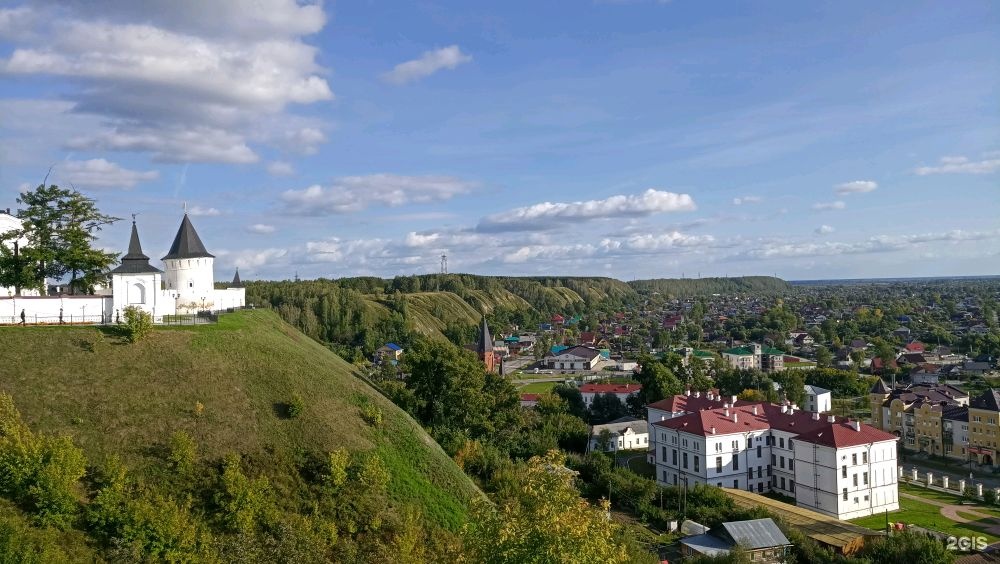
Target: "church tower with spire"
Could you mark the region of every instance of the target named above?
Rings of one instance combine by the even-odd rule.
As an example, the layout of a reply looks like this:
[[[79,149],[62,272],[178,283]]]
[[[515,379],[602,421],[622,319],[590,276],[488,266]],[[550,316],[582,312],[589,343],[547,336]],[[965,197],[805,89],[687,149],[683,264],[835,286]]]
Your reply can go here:
[[[174,293],[176,297],[176,308],[179,313],[188,313],[208,309],[214,309],[215,303],[214,274],[214,256],[207,251],[186,212],[168,253],[163,259],[165,266],[165,276],[166,290]]]
[[[483,316],[478,339],[476,346],[476,351],[480,359],[488,372],[498,372],[501,368],[501,360],[499,356],[493,349],[493,342],[485,316]]]
[[[162,304],[164,297],[161,292],[161,279],[164,272],[149,264],[149,257],[143,253],[134,216],[133,219],[130,239],[127,253],[122,257],[120,265],[111,271],[113,308],[119,316],[126,306],[135,306],[155,316],[165,313],[173,313],[174,307],[172,303]],[[166,306],[167,311],[161,311]]]

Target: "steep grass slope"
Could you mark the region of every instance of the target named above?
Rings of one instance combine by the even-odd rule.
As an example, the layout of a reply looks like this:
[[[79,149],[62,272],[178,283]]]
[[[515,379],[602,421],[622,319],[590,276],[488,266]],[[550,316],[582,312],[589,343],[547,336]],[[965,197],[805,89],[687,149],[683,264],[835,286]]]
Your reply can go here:
[[[410,417],[353,374],[353,366],[265,310],[225,314],[217,325],[158,329],[145,341],[131,346],[96,328],[0,328],[0,390],[11,393],[27,424],[39,431],[70,434],[92,462],[101,463],[114,452],[139,471],[152,464],[173,431],[185,430],[195,439],[204,458],[218,458],[231,451],[242,453],[270,477],[276,489],[292,488],[299,478],[293,470],[294,461],[305,452],[326,452],[338,447],[378,453],[391,473],[390,496],[401,503],[416,504],[430,521],[454,530],[464,521],[469,501],[481,493],[441,449]],[[385,413],[383,426],[375,428],[362,421],[358,407],[363,402],[375,402]],[[283,417],[283,404],[297,396],[304,399],[305,409],[301,416],[291,419]]]

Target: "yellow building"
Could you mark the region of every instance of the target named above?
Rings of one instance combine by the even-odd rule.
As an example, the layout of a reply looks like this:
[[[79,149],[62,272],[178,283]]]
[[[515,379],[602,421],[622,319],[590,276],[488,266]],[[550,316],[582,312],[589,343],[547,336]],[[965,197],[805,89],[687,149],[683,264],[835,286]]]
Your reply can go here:
[[[998,419],[1000,419],[1000,391],[990,388],[972,400],[970,404],[968,413],[969,439],[969,451],[978,463],[986,466],[997,467],[997,450],[1000,445],[1000,429],[998,429]]]
[[[903,447],[910,450],[964,460],[968,458],[969,434],[968,411],[969,395],[959,389],[951,386],[909,386],[904,388],[890,389],[880,378],[869,392],[873,426],[899,436]]]

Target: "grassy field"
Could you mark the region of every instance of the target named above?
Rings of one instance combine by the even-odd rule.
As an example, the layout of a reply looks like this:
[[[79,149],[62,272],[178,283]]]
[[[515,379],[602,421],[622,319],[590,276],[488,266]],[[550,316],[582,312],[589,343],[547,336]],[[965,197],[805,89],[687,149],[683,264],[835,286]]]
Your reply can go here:
[[[391,471],[390,497],[397,501],[418,504],[428,519],[455,531],[464,521],[469,501],[482,494],[416,422],[355,375],[351,365],[266,311],[259,310],[223,315],[217,325],[158,328],[146,341],[130,346],[111,333],[92,327],[0,328],[0,390],[10,393],[28,425],[39,431],[69,434],[84,450],[90,462],[101,463],[114,453],[140,472],[153,464],[173,431],[184,430],[195,439],[203,456],[216,459],[231,451],[242,453],[258,470],[268,475],[277,491],[292,490],[300,478],[292,469],[295,461],[306,452],[325,452],[337,448],[377,452]],[[363,423],[357,405],[370,400],[386,414],[381,429]],[[284,418],[285,405],[295,397],[302,398],[306,409],[295,419]]]
[[[888,514],[889,523],[901,522],[931,529],[957,536],[985,536],[991,544],[999,540],[994,536],[984,532],[984,528],[973,523],[958,523],[944,518],[940,511],[940,507],[929,503],[900,496],[900,510]],[[879,514],[850,521],[858,525],[876,530],[885,530],[886,514]],[[970,508],[981,512],[980,507]],[[956,498],[942,501],[953,502]],[[927,492],[914,492],[915,495]],[[905,490],[901,486],[900,493]]]
[[[549,392],[559,383],[556,382],[533,382],[520,387],[518,390],[521,393],[532,393],[537,394]]]

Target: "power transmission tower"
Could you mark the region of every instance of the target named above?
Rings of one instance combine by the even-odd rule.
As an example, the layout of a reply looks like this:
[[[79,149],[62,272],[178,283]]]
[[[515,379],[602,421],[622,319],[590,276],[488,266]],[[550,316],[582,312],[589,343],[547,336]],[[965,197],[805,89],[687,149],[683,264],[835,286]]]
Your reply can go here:
[[[447,274],[448,272],[447,254],[442,254],[440,258],[441,260],[440,273],[443,274]]]

